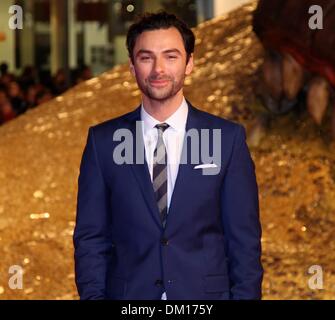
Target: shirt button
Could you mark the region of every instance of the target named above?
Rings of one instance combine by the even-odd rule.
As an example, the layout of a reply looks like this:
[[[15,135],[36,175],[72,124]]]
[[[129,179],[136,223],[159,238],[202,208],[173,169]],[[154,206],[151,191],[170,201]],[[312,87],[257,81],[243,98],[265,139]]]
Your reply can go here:
[[[160,279],[159,279],[155,281],[155,286],[160,287],[163,285],[163,281]]]
[[[163,246],[167,246],[169,243],[168,239],[164,238],[162,238],[161,241],[161,243]]]

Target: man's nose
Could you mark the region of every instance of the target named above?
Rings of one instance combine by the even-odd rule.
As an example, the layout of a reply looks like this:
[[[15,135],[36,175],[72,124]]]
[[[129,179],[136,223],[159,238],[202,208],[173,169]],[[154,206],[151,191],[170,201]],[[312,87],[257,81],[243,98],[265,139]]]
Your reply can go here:
[[[155,60],[154,67],[154,71],[159,74],[159,73],[163,73],[164,71],[164,63],[163,59],[159,58],[158,58],[156,59]]]

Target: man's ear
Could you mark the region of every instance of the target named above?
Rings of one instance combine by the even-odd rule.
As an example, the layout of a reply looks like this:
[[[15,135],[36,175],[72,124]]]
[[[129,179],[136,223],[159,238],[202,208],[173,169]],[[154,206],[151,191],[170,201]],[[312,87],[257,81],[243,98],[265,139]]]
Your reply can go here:
[[[193,53],[192,53],[189,58],[188,62],[186,66],[185,75],[189,76],[187,75],[191,74],[192,71],[194,66]]]
[[[132,62],[131,58],[129,58],[128,63],[129,61],[129,66],[131,74],[135,77],[136,75],[135,68]]]

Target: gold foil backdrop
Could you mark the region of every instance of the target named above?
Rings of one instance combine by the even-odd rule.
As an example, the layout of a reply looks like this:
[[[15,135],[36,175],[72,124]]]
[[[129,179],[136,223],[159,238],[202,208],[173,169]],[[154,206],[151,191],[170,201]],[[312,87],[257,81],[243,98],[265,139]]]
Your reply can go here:
[[[263,49],[252,31],[251,20],[256,3],[252,2],[229,14],[202,24],[195,30],[197,38],[195,71],[186,81],[185,95],[196,106],[211,113],[243,123],[247,129],[249,139],[264,138],[258,146],[251,149],[256,166],[259,187],[260,207],[263,230],[263,262],[265,270],[263,289],[265,299],[335,299],[335,243],[333,239],[335,216],[335,169],[334,148],[320,130],[314,126],[307,115],[298,116],[291,114],[273,119],[267,131],[260,125],[264,111],[255,96],[255,89],[259,80],[259,67],[262,63]],[[73,252],[72,236],[74,226],[79,165],[89,126],[117,116],[134,109],[140,103],[140,93],[125,64],[109,71],[72,89],[62,96],[23,115],[0,128],[0,299],[78,299],[74,281]],[[308,271],[311,265],[320,265],[323,269],[323,290],[313,290],[307,285],[311,275]],[[13,265],[23,266],[23,289],[11,290],[8,284],[11,275],[8,269]]]

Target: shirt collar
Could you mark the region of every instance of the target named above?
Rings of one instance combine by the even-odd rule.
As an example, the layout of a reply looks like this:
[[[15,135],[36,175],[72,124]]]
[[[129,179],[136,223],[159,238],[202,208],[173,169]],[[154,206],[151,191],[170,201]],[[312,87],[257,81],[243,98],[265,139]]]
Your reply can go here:
[[[177,131],[181,131],[185,130],[188,112],[188,105],[184,97],[183,96],[183,100],[181,104],[178,108],[169,118],[164,121],[166,123],[173,129]],[[161,122],[156,119],[149,114],[150,113],[147,113],[143,106],[143,102],[142,101],[141,110],[141,119],[143,122],[144,133],[146,134],[148,131],[155,127],[155,125],[161,123]]]

